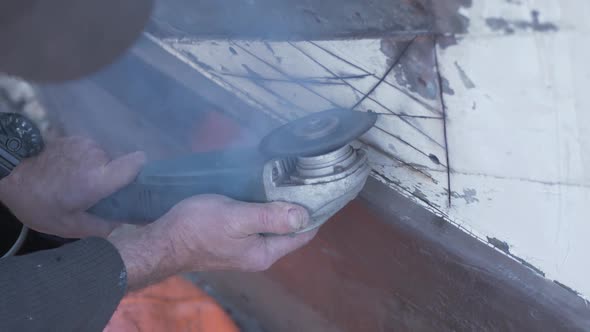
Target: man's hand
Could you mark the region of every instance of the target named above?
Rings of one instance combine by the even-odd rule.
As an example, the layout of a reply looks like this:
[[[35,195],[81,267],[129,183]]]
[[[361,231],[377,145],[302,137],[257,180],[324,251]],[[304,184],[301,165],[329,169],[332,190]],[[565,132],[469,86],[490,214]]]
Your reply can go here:
[[[295,236],[289,235],[307,226],[309,219],[307,211],[301,207],[285,203],[256,204],[239,202],[225,197],[214,195],[204,195],[190,198],[178,204],[170,212],[154,223],[140,228],[119,228],[108,239],[117,247],[125,263],[128,275],[128,283],[132,289],[136,289],[178,273],[193,271],[227,270],[250,271],[259,271],[267,269],[280,258],[310,241],[315,236],[316,230]]]
[[[25,160],[7,177],[0,181],[0,199],[15,215],[23,223],[34,230],[67,238],[78,238],[90,236],[106,237],[117,225],[84,212],[102,199],[122,188],[134,179],[145,161],[144,153],[135,153],[113,160],[93,141],[79,137],[70,137],[52,141],[39,156]]]

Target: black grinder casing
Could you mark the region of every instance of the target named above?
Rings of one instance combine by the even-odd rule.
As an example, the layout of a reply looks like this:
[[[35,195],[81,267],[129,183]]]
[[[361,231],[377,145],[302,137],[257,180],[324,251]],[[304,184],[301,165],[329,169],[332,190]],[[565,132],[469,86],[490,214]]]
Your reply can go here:
[[[219,194],[238,200],[248,202],[268,202],[264,191],[262,175],[264,166],[271,160],[304,156],[315,156],[330,152],[347,144],[361,135],[374,125],[377,115],[371,112],[366,113],[340,109],[335,109],[312,114],[284,125],[274,130],[262,140],[258,148],[247,149],[243,148],[193,154],[180,158],[152,162],[145,166],[133,183],[95,205],[89,212],[105,219],[134,224],[145,224],[156,220],[181,201],[192,196],[204,194]]]
[[[123,222],[131,224],[145,224],[154,221],[162,216],[175,205],[183,200],[192,196],[204,194],[217,194],[227,196],[238,200],[252,202],[265,202],[261,176],[266,160],[256,149],[238,149],[192,154],[185,157],[152,162],[146,165],[135,181],[126,187],[101,201],[89,210],[89,212],[105,219]]]

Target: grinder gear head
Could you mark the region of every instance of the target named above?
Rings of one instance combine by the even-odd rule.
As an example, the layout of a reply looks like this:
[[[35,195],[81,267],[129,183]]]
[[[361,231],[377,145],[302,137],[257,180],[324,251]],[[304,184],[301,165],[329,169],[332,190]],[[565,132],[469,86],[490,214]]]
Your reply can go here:
[[[371,171],[364,151],[351,148],[349,143],[364,133],[375,124],[377,115],[371,112],[365,113],[336,109],[317,113],[289,123],[277,129],[263,139],[260,146],[263,153],[278,158],[265,165],[263,175],[264,190],[269,201],[284,201],[301,205],[307,208],[311,217],[311,224],[300,232],[305,232],[319,227],[358,195],[362,189]]]

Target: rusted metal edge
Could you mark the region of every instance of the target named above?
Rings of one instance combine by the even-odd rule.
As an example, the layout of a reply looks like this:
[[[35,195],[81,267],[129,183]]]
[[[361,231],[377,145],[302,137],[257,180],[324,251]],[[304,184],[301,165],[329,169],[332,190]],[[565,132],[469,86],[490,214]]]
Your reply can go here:
[[[446,250],[464,260],[465,264],[497,279],[529,301],[535,301],[550,310],[584,330],[590,330],[590,309],[585,300],[574,293],[563,288],[517,261],[501,253],[482,242],[478,239],[469,235],[451,223],[427,210],[378,180],[370,178],[366,186],[361,193],[361,199],[385,220],[393,222],[395,227],[401,227],[412,230],[422,235],[426,241],[432,241],[441,245]]]

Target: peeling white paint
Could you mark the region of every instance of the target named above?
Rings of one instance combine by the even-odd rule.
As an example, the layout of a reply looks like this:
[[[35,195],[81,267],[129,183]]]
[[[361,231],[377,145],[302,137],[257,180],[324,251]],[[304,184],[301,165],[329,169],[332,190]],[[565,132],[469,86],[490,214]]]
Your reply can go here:
[[[365,100],[362,96],[371,91],[389,69],[390,59],[382,52],[382,40],[376,39],[310,42],[257,42],[218,40],[166,40],[157,42],[215,82],[274,117],[285,120],[336,106],[374,111],[383,114],[376,127],[362,137],[358,144],[366,147],[377,178],[486,243],[488,237],[508,243],[511,254],[526,261],[545,273],[546,277],[566,285],[586,296],[590,296],[590,265],[586,256],[590,249],[590,224],[586,208],[590,202],[590,99],[587,92],[590,87],[590,46],[588,42],[590,2],[572,1],[523,0],[496,2],[474,1],[473,6],[461,11],[470,21],[467,35],[459,36],[458,44],[434,49],[442,78],[447,80],[454,93],[443,94],[447,118],[447,135],[445,139],[440,99],[427,99],[397,81],[392,72]],[[509,34],[490,23],[489,18],[502,18],[511,26],[517,22],[534,22],[533,11],[538,11],[538,24],[553,24],[557,29],[537,29],[527,24]],[[451,203],[449,207],[446,152],[447,142],[451,172]]]
[[[587,97],[577,91],[590,85],[589,69],[585,62],[590,51],[590,47],[581,41],[587,38],[578,33],[569,31],[556,33],[518,34],[488,38],[466,37],[457,45],[440,51],[441,71],[451,82],[461,82],[453,62],[459,63],[478,88],[471,90],[455,83],[455,95],[444,96],[448,108],[449,144],[451,148],[452,186],[459,191],[469,187],[478,190],[478,204],[469,204],[457,199],[448,214],[451,219],[463,221],[487,236],[499,239],[509,244],[511,253],[525,260],[543,271],[548,279],[557,280],[586,295],[590,294],[589,271],[586,255],[590,246],[586,238],[590,231],[585,207],[590,198],[588,159],[590,152],[587,130],[590,125]],[[491,60],[496,66],[485,66]],[[470,106],[474,103],[478,104],[474,110]],[[482,59],[481,54],[486,54],[487,59]],[[512,53],[505,50],[521,50]]]

